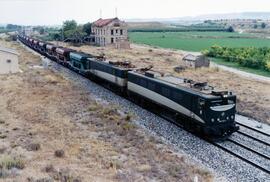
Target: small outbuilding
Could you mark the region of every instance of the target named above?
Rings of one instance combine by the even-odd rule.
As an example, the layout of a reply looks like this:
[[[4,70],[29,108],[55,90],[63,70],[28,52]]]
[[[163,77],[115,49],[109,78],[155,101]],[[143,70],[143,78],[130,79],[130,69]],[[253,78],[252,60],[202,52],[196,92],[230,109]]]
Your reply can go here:
[[[15,73],[19,71],[18,58],[19,55],[15,50],[2,47],[0,47],[0,74],[2,74]]]
[[[201,54],[188,54],[183,57],[183,61],[185,62],[185,66],[187,67],[196,68],[205,67],[209,67],[210,63],[210,60],[205,56]]]

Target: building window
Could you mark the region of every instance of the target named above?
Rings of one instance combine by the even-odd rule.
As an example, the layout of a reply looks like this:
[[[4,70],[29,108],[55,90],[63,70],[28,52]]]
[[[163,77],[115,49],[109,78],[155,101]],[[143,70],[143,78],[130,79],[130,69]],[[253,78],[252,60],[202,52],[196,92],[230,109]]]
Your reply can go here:
[[[111,38],[111,42],[113,45],[114,41],[114,38]]]
[[[10,63],[11,63],[11,60],[9,59],[5,62]]]
[[[118,32],[118,30],[116,30],[116,35]]]
[[[123,35],[123,30],[121,28],[120,33],[120,35]]]
[[[114,33],[113,29],[112,31],[111,29],[111,35],[115,34]]]

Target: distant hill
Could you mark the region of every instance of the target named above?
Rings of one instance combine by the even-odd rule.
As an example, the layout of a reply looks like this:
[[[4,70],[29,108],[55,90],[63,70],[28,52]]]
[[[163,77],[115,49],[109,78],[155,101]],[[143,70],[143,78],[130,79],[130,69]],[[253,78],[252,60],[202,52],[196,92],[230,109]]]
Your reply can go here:
[[[241,12],[243,13],[238,13],[220,14],[216,14],[202,15],[192,18],[195,19],[203,20],[210,19],[212,20],[217,19],[261,19],[263,20],[270,19],[270,12]]]
[[[205,20],[227,19],[261,19],[263,20],[270,19],[270,12],[242,12],[241,13],[237,13],[217,14],[210,14],[195,16],[180,17],[168,18],[163,18],[143,19],[128,19],[125,21],[130,22],[159,22],[168,24],[173,23],[192,24],[201,22]]]

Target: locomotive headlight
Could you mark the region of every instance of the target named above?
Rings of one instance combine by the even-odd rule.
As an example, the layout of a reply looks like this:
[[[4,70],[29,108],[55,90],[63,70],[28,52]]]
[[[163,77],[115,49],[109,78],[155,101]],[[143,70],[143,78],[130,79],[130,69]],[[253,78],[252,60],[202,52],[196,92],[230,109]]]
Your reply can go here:
[[[234,119],[234,116],[232,114],[231,119]]]
[[[217,118],[217,121],[220,121],[220,118]]]
[[[226,117],[227,120],[229,120],[229,117]]]
[[[214,118],[213,119],[212,117],[211,122],[214,122]]]

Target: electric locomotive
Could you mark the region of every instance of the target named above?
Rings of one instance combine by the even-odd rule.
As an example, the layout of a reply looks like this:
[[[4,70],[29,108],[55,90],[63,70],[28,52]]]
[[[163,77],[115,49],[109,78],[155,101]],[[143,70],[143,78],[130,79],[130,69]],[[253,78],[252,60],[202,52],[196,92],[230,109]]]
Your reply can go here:
[[[137,101],[143,102],[145,106],[164,116],[179,125],[193,132],[205,137],[212,138],[225,138],[239,129],[235,124],[236,102],[236,97],[233,93],[225,91],[217,91],[212,87],[207,85],[207,83],[197,83],[191,80],[185,79],[164,74],[150,70],[145,72],[137,71],[128,72],[128,89],[129,95]]]

